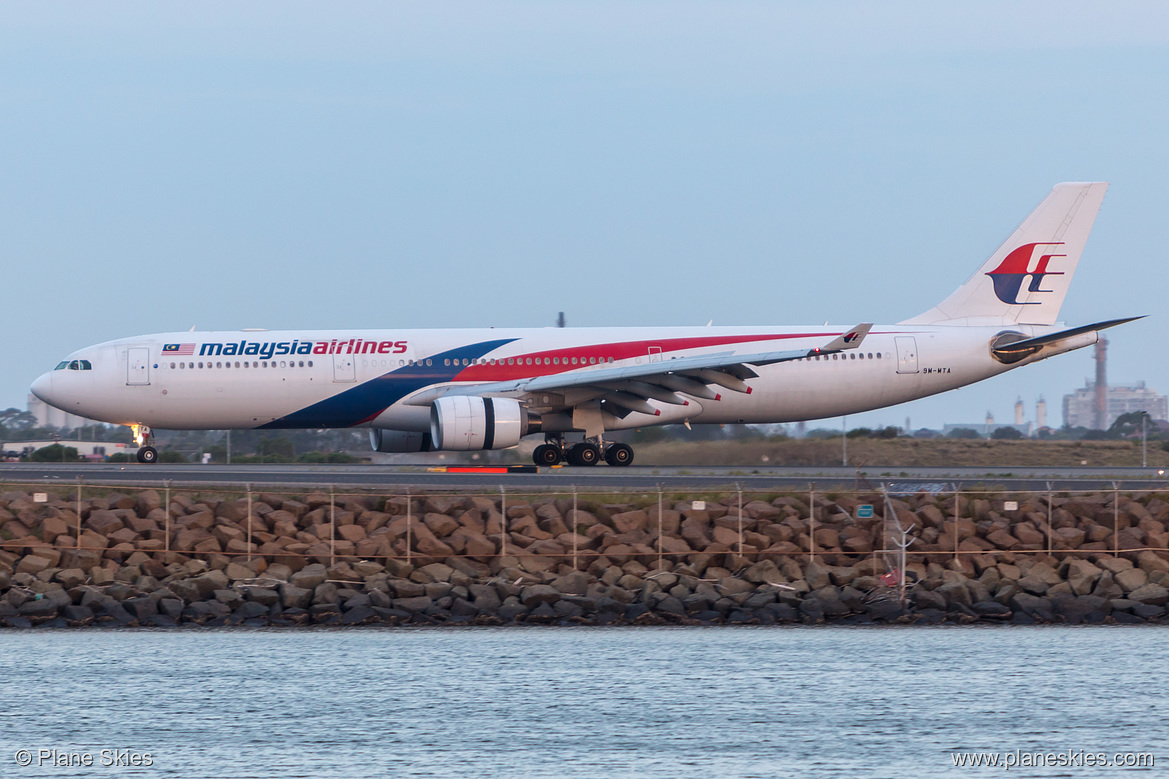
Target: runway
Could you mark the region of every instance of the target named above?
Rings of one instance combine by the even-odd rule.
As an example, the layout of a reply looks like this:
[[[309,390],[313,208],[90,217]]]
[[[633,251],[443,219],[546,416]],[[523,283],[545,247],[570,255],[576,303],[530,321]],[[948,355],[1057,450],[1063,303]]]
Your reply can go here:
[[[996,472],[981,468],[866,468],[859,477],[854,468],[758,468],[724,467],[661,468],[647,466],[624,468],[543,468],[537,473],[482,474],[433,472],[422,466],[321,465],[226,465],[58,464],[0,464],[0,489],[7,485],[46,485],[75,483],[131,487],[192,486],[316,488],[409,489],[420,491],[570,491],[575,489],[586,492],[712,491],[741,488],[745,491],[801,491],[807,489],[848,491],[886,486],[891,492],[948,491],[984,487],[1023,491],[1066,490],[1169,490],[1169,480],[1164,470],[1133,468],[1007,468]]]

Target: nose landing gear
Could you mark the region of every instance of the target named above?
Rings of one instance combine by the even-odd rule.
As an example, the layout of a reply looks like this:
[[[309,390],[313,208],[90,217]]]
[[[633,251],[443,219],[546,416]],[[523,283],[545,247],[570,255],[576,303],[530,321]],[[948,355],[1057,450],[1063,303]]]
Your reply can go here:
[[[150,464],[157,462],[158,456],[157,449],[149,444],[153,437],[151,429],[147,426],[141,425],[131,425],[134,441],[140,447],[137,453],[137,459],[139,463]]]
[[[614,467],[624,467],[630,465],[635,457],[632,447],[622,443],[606,444],[599,438],[589,439],[569,446],[560,435],[548,435],[544,444],[537,446],[533,453],[533,460],[539,466],[553,466],[563,462],[573,466],[590,467],[596,465],[603,457],[606,463]]]

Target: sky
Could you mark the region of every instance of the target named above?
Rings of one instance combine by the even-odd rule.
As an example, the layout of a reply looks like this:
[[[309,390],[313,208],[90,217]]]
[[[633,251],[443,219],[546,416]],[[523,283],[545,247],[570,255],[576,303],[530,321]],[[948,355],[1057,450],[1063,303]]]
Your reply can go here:
[[[1168,205],[1169,4],[1122,2],[372,2],[28,3],[8,5],[0,19],[0,300],[6,337],[0,340],[0,407],[25,407],[29,383],[75,348],[135,334],[189,329],[546,326],[563,310],[570,326],[893,323],[931,308],[967,278],[1057,181],[1104,180],[1112,183],[1060,316],[1072,325],[1145,313],[1150,317],[1110,332],[1109,381],[1169,389],[1159,313],[1169,287],[1161,238]],[[1094,373],[1091,350],[1081,350],[948,394],[849,418],[848,425],[929,425],[1012,418],[1015,399],[1023,397],[1029,421],[1042,394],[1057,425],[1061,398]]]

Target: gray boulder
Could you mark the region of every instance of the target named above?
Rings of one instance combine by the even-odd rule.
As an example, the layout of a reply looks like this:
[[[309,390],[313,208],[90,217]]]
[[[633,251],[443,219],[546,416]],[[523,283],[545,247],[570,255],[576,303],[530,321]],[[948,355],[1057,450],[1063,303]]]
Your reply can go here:
[[[524,587],[520,595],[520,599],[525,608],[530,609],[535,609],[538,605],[546,603],[553,603],[560,599],[561,595],[554,587],[547,585],[532,585]]]
[[[313,595],[313,591],[305,588],[302,588],[292,584],[283,584],[278,588],[280,589],[281,603],[284,608],[294,608],[307,609],[312,603]]]
[[[1165,587],[1158,584],[1148,583],[1132,591],[1127,595],[1128,599],[1151,605],[1163,607],[1169,602],[1169,591]]]
[[[19,614],[32,620],[45,619],[56,617],[58,612],[58,606],[53,600],[46,598],[27,600],[19,606]]]
[[[253,601],[245,601],[235,610],[234,615],[242,620],[248,620],[268,617],[269,609],[260,603]]]
[[[431,608],[434,604],[431,598],[424,596],[404,598],[396,598],[393,602],[393,608],[408,612],[412,614],[422,613]]]
[[[289,583],[297,587],[305,589],[314,590],[319,586],[325,583],[326,579],[326,569],[324,565],[319,563],[306,566],[289,577]]]

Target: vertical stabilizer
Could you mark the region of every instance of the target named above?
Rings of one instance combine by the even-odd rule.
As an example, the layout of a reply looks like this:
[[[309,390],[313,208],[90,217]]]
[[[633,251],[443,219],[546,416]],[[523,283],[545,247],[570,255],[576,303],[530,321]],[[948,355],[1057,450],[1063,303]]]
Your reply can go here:
[[[967,282],[937,306],[918,316],[905,320],[905,324],[1055,324],[1059,312],[1108,185],[1103,182],[1059,183]]]

